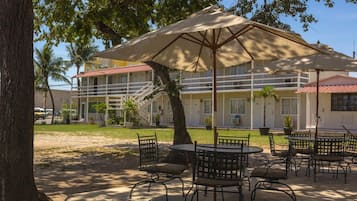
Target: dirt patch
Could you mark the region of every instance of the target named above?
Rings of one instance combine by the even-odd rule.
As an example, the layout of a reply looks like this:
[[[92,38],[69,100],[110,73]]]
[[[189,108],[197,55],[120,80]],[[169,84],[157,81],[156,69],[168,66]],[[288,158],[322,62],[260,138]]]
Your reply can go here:
[[[134,176],[124,172],[135,169],[138,164],[137,155],[137,146],[134,141],[112,139],[96,136],[92,137],[86,136],[70,136],[65,134],[45,135],[35,135],[34,169],[36,184],[39,190],[43,191],[54,200],[65,200],[67,196],[75,193],[86,192],[101,189],[126,185],[130,185],[133,181],[137,181],[138,177],[143,176],[139,174]]]

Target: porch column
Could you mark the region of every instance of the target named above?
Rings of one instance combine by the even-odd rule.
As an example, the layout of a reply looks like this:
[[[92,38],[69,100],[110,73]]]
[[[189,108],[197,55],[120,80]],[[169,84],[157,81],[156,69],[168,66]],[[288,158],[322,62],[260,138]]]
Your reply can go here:
[[[223,98],[222,96],[223,101],[222,106],[222,123],[224,128],[225,124],[225,95],[223,92]]]
[[[300,130],[300,122],[301,106],[301,94],[299,94],[301,93],[297,94],[297,130]],[[300,81],[301,77],[301,73],[299,71],[298,75],[297,80],[298,78],[297,85],[298,90],[301,86],[301,82]]]
[[[71,125],[72,121],[72,92],[73,84],[73,80],[72,78],[70,85],[71,85],[71,89],[70,96],[71,96],[69,106],[69,121]],[[46,111],[46,108],[45,109]]]
[[[189,112],[190,110],[189,117],[190,121],[189,121],[188,125],[192,126],[192,103],[193,105],[192,98],[192,94],[190,94],[190,107],[189,105],[190,109]]]
[[[86,117],[86,122],[88,122],[89,118],[89,77],[87,77],[87,81],[86,92],[86,103],[87,101],[86,108],[86,112],[85,119]]]
[[[107,126],[108,115],[109,105],[108,89],[108,75],[105,75],[105,101],[106,107],[104,119],[104,125]]]
[[[310,131],[312,123],[311,120],[311,110],[312,112],[311,108],[310,95],[309,93],[306,93],[306,125],[307,123],[306,127],[309,128]]]
[[[254,72],[253,74],[254,66],[254,60],[251,60],[251,82],[250,99],[250,129],[252,130],[254,126],[253,125],[254,117],[253,119],[253,114],[254,110],[253,112],[254,96],[253,92],[254,86]]]

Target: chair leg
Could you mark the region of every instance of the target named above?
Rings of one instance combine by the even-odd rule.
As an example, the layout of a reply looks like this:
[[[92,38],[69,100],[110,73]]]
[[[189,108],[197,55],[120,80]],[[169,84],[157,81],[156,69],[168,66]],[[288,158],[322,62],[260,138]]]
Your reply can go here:
[[[168,189],[166,184],[162,182],[159,183],[162,184],[165,188],[165,192],[166,194],[165,193],[166,201],[168,201]]]
[[[184,183],[181,177],[177,177],[177,179],[179,179],[182,185],[182,196],[185,197],[184,188]]]
[[[292,201],[296,201],[296,196],[294,192],[290,186],[284,183],[279,182],[279,181],[264,180],[262,181],[258,181],[255,186],[251,194],[251,199],[252,201],[255,200],[256,192],[258,189],[267,190],[279,191],[284,193],[292,199]],[[289,189],[289,192],[285,190],[277,188],[278,187],[273,187],[274,183],[275,184],[279,185],[284,186]]]
[[[185,201],[186,201],[188,196],[189,196],[189,194],[193,188],[193,186],[194,188],[193,183],[189,190],[185,196]],[[191,200],[192,200],[192,199],[191,198]]]

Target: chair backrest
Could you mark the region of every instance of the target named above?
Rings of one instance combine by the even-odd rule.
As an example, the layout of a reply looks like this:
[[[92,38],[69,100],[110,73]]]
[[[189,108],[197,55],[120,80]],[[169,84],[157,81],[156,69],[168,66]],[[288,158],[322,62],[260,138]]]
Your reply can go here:
[[[310,150],[312,149],[312,145],[311,140],[308,140],[308,138],[311,138],[311,132],[298,132],[298,131],[293,133],[289,136],[294,137],[298,137],[305,138],[307,139],[292,139],[288,141],[290,141],[290,145],[293,146],[293,147],[297,152],[305,150]]]
[[[357,155],[357,135],[352,134],[348,134],[346,135],[345,152],[355,154]]]
[[[156,133],[152,135],[143,135],[137,134],[138,138],[139,150],[139,163],[140,167],[144,165],[155,163],[159,161],[159,151],[158,146]]]
[[[248,136],[227,136],[219,135],[218,138],[218,144],[231,145],[239,145],[243,144],[245,146],[249,146],[250,142],[250,134],[246,135]]]
[[[341,158],[344,154],[344,144],[345,142],[343,138],[331,138],[323,137],[318,139],[316,143],[316,151],[315,155],[320,156],[341,156]]]
[[[275,155],[275,142],[274,137],[272,133],[270,133],[268,134],[269,138],[269,141],[270,151],[272,155]]]
[[[220,180],[233,180],[237,181],[241,179],[244,175],[245,167],[245,159],[244,155],[239,153],[221,152],[216,150],[212,150],[212,147],[209,148],[204,146],[197,145],[197,142],[195,142],[195,159],[193,168],[194,172],[193,173],[193,181],[196,178],[200,178]],[[240,152],[243,152],[243,146],[241,145],[239,149],[241,149]],[[220,150],[224,150],[224,148],[220,148]]]

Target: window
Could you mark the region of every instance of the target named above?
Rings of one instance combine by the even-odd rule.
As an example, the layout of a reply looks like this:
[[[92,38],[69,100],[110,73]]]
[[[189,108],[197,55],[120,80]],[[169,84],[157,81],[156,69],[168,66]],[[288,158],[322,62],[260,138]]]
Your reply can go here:
[[[246,100],[244,99],[231,99],[230,102],[231,114],[245,114],[245,106]]]
[[[332,94],[331,95],[331,111],[357,111],[357,93],[334,93]]]
[[[203,112],[206,114],[212,113],[212,101],[208,99],[204,100],[203,101]]]
[[[227,70],[229,70],[229,72],[226,71],[227,74],[232,75],[236,75],[245,74],[249,71],[248,70],[247,66],[243,65],[239,65],[241,66],[236,66],[228,68]]]
[[[286,115],[292,115],[297,114],[297,98],[295,97],[291,97],[287,98],[281,98],[281,114]]]

